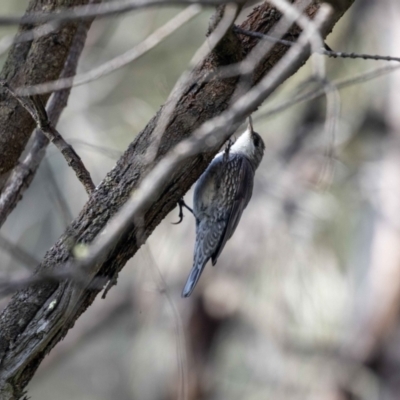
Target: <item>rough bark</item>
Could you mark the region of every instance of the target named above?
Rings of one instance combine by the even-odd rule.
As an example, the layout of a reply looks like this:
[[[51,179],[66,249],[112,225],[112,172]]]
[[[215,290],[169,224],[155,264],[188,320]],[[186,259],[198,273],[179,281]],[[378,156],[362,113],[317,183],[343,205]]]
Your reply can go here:
[[[0,394],[6,399],[18,399],[43,358],[65,335],[79,317],[93,301],[100,289],[86,289],[69,281],[36,283],[15,294],[0,318]],[[151,167],[145,161],[143,156],[154,139],[152,133],[163,110],[162,107],[130,146],[114,168],[97,188],[79,215],[65,233],[47,253],[37,271],[53,271],[63,266],[71,258],[70,251],[71,236],[80,243],[90,243],[99,233],[125,202]],[[159,160],[180,141],[185,138],[205,121],[218,115],[228,107],[237,82],[236,78],[220,79],[217,74],[210,80],[204,78],[221,65],[239,61],[247,54],[257,41],[253,39],[238,37],[238,47],[235,52],[229,52],[220,60],[221,53],[211,55],[195,69],[188,85],[178,103],[173,115],[162,136],[155,162]],[[116,246],[108,255],[107,260],[91,267],[90,274],[99,277],[110,277],[117,273],[134,254],[165,216],[174,208],[178,201],[202,173],[222,143],[216,143],[209,151],[189,158],[165,183],[163,192],[144,213],[142,223],[120,238]],[[242,26],[266,34],[276,23],[282,15],[266,3],[255,8]],[[278,44],[273,49],[252,81],[257,80],[271,69],[287,51],[286,46]],[[343,0],[336,8],[325,29],[324,36],[328,34],[342,14],[349,8],[354,0]],[[306,13],[313,16],[321,4],[317,0],[313,0]],[[289,34],[296,38],[300,31],[297,26],[293,26]],[[141,240],[137,239],[139,232]]]
[[[70,22],[51,34],[45,36],[32,41],[14,44],[9,53],[0,77],[8,82],[11,87],[22,86],[41,83],[59,78],[62,71],[78,26],[80,22]],[[35,126],[33,119],[12,96],[3,91],[0,95],[0,176],[8,173],[16,164]],[[88,4],[89,0],[31,0],[27,9],[27,13],[45,11],[51,11],[62,8]],[[20,26],[20,32],[32,29],[31,25]],[[42,103],[46,104],[50,94],[41,95]]]

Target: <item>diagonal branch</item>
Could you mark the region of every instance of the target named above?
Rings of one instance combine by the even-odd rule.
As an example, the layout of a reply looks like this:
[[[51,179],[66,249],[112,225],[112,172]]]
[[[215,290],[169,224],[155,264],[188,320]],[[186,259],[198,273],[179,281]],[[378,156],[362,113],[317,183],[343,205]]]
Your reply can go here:
[[[228,3],[228,0],[124,0],[120,1],[111,1],[96,5],[85,5],[73,7],[69,9],[60,10],[57,12],[32,12],[23,16],[10,16],[8,17],[0,16],[0,25],[30,24],[54,21],[58,22],[109,16],[139,9],[160,6],[187,5],[198,4],[211,6],[215,6]],[[240,0],[235,2],[245,4],[245,0]]]
[[[26,96],[51,92],[82,85],[94,81],[115,71],[138,59],[152,49],[169,36],[194,17],[201,11],[201,6],[193,5],[188,7],[155,31],[144,40],[133,48],[122,54],[87,72],[74,76],[67,77],[53,81],[47,82],[32,86],[17,88],[16,93],[22,96]]]
[[[84,187],[89,196],[95,188],[95,186],[90,175],[80,158],[71,145],[68,144],[57,130],[51,123],[49,119],[46,111],[39,97],[20,97],[15,92],[4,80],[0,80],[0,85],[19,101],[18,102],[30,113],[38,128],[44,133],[48,140],[54,144],[63,155],[68,164],[74,171],[77,177]]]
[[[269,118],[297,104],[304,102],[313,100],[324,96],[327,92],[346,88],[354,85],[361,84],[399,70],[400,66],[398,65],[386,65],[388,66],[381,67],[365,72],[356,75],[351,77],[333,81],[334,87],[323,88],[319,87],[304,93],[297,94],[275,106],[259,114],[256,119],[257,120],[264,118]]]

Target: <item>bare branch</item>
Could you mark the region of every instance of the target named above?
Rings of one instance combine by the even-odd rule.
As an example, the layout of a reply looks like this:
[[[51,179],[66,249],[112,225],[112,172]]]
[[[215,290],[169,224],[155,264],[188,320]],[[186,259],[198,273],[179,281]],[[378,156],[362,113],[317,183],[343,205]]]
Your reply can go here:
[[[293,5],[288,2],[284,0],[271,0],[272,4],[282,11],[286,17],[290,17],[297,22],[298,25],[304,30],[308,30],[313,33],[310,36],[310,43],[312,52],[316,52],[319,48],[323,47],[323,40],[321,34],[314,23],[314,21],[306,16],[301,14]],[[311,59],[314,72],[315,75],[319,77],[319,79],[324,79],[325,75],[325,65],[324,60],[313,57]]]
[[[22,17],[20,16],[0,17],[0,25],[30,24],[39,23],[44,23],[52,21],[66,21],[104,17],[144,8],[159,6],[189,5],[194,4],[199,4],[209,6],[214,6],[230,2],[226,0],[126,0],[124,1],[118,1],[106,2],[101,4],[95,5],[79,6],[52,13],[31,13]],[[245,3],[238,0],[237,3]]]
[[[16,93],[21,96],[26,96],[51,92],[82,85],[98,79],[111,73],[123,67],[144,55],[193,18],[200,13],[201,7],[197,5],[193,5],[188,7],[150,35],[143,41],[127,52],[110,60],[103,64],[87,72],[72,77],[64,78],[49,82],[32,86],[17,88]]]
[[[329,50],[322,48],[318,48],[320,49],[312,50],[320,54],[325,55],[331,58],[343,58],[358,59],[371,60],[380,61],[378,60],[387,61],[393,61],[400,62],[400,57],[387,56],[367,54],[340,52]],[[272,35],[268,35],[257,32],[246,30],[240,27],[236,26],[234,29],[237,33],[260,39],[265,39],[274,43],[280,43],[289,46],[293,45],[297,42],[287,40],[283,40],[278,38],[273,37]]]
[[[94,184],[89,173],[78,155],[72,147],[67,143],[56,129],[51,123],[49,119],[46,111],[39,97],[20,97],[15,92],[4,80],[0,80],[0,85],[16,98],[25,109],[30,113],[38,128],[46,135],[47,139],[53,143],[60,151],[63,155],[69,166],[71,166],[80,182],[82,183],[85,188],[89,196],[95,188]]]
[[[57,32],[53,32],[30,41],[20,43],[16,41],[10,50],[0,76],[4,80],[12,87],[35,84],[59,78],[65,64],[71,46],[80,23],[70,22],[60,26]],[[6,91],[0,95],[0,106],[3,111],[0,115],[0,175],[7,174],[15,167],[34,129],[35,125],[30,115],[24,112],[20,103]],[[91,0],[51,0],[44,2],[40,0],[29,0],[28,12],[52,11],[57,7],[67,6],[71,7],[89,3]],[[19,32],[28,32],[33,26],[22,25]],[[42,103],[46,104],[50,95],[46,94],[41,96]],[[87,23],[92,23],[89,19]]]
[[[334,86],[326,88],[318,88],[314,90],[291,97],[290,100],[284,102],[260,114],[255,119],[259,120],[263,118],[268,118],[293,106],[293,105],[308,101],[324,96],[327,91],[343,89],[354,85],[359,84],[378,78],[387,74],[399,70],[400,66],[396,65],[382,67],[347,78],[340,80],[334,81]]]
[[[24,192],[30,185],[43,158],[49,141],[46,137],[40,130],[36,129],[31,143],[30,144],[25,157],[13,170],[6,184],[0,194],[0,228],[21,198]],[[77,30],[61,75],[67,77],[75,74],[79,58],[84,46],[87,32],[90,26],[90,22],[82,22]],[[47,108],[48,115],[53,124],[56,125],[63,110],[66,106],[70,92],[67,88],[67,90],[59,91],[53,94],[50,99]]]

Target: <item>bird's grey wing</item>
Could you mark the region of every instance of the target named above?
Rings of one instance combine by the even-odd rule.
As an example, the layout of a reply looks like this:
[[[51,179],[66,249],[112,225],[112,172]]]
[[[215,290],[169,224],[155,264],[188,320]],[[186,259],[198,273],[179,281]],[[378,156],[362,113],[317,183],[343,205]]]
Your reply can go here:
[[[217,156],[211,163],[200,177],[195,186],[193,198],[193,210],[196,217],[198,217],[204,213],[208,215],[213,214],[209,211],[215,206],[215,201],[218,196],[218,183],[220,179],[220,174],[223,169],[222,160],[222,156]]]
[[[240,157],[239,162],[233,164],[233,171],[230,172],[235,189],[234,197],[226,217],[227,222],[225,226],[216,249],[212,257],[212,265],[216,264],[217,260],[223,249],[226,243],[232,236],[237,227],[243,212],[251,198],[252,194],[254,179],[254,171],[249,161],[244,157]]]

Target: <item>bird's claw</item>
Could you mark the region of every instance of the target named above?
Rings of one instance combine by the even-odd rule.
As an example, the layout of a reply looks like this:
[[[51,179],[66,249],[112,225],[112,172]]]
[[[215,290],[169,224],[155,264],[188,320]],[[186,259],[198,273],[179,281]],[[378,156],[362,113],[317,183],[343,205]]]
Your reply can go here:
[[[179,213],[178,218],[179,216],[179,221],[177,222],[173,222],[171,223],[176,225],[181,223],[183,219],[184,216],[183,211],[183,207],[187,208],[194,216],[193,210],[184,202],[183,198],[178,201],[179,211]]]

